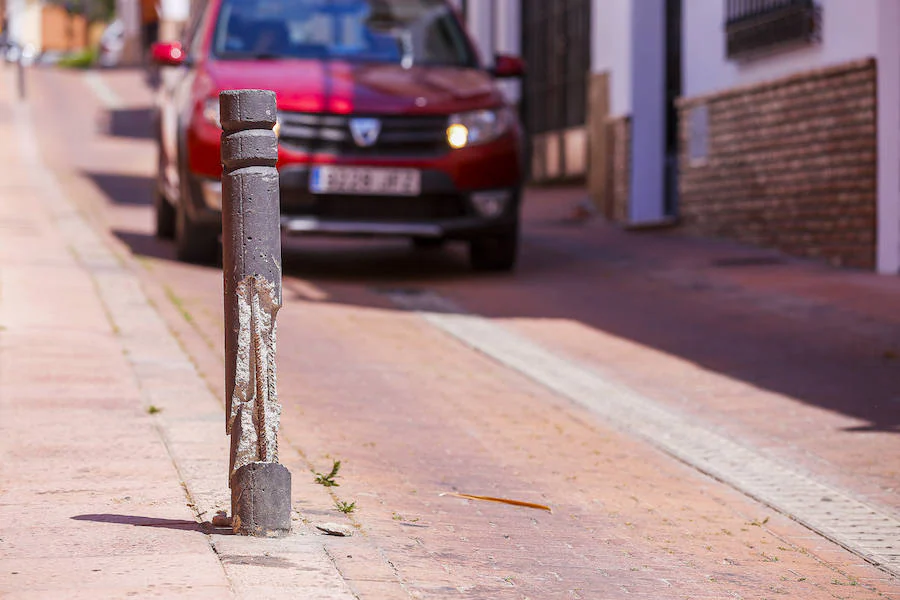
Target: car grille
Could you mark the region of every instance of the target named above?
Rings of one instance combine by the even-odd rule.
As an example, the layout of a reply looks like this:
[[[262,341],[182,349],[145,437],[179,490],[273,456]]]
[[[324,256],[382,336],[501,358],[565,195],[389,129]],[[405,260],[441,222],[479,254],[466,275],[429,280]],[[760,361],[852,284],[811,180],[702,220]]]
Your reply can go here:
[[[393,197],[337,195],[313,195],[299,191],[281,191],[281,206],[283,214],[293,216],[309,216],[347,220],[391,221],[397,222],[444,219],[462,217],[466,215],[466,204],[462,196],[450,194],[428,194],[416,197]]]
[[[359,147],[354,140],[350,128],[351,116],[281,112],[280,143],[292,150],[307,153],[322,153],[356,157],[409,157],[434,156],[446,153],[450,150],[446,138],[447,116],[416,116],[412,117],[390,116],[372,117],[381,120],[381,132],[376,142],[371,147]]]

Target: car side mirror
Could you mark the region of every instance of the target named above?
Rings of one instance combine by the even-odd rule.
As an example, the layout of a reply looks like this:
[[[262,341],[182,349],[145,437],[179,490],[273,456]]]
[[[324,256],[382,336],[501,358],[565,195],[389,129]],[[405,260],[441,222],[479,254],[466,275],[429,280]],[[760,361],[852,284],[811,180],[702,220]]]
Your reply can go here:
[[[151,47],[151,58],[154,63],[164,66],[178,66],[184,64],[186,56],[184,51],[180,42],[156,42]]]
[[[526,69],[525,61],[518,57],[509,55],[499,54],[495,56],[495,63],[492,72],[495,77],[500,78],[510,78],[521,77],[525,75]]]

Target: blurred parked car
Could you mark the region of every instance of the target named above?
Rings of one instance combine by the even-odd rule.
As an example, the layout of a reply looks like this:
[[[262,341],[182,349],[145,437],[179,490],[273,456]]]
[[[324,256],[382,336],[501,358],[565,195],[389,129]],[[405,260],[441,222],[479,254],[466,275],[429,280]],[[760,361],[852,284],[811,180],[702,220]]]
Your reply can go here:
[[[409,237],[419,246],[437,245],[448,239],[468,242],[471,262],[475,269],[506,270],[513,268],[517,253],[522,172],[522,128],[512,108],[507,105],[496,78],[522,76],[525,67],[519,58],[497,55],[493,69],[484,68],[454,9],[445,0],[210,0],[191,26],[185,42],[156,44],[151,50],[156,63],[178,68],[163,79],[158,114],[159,168],[156,216],[158,236],[174,237],[179,259],[206,262],[215,258],[221,226],[220,133],[218,95],[221,90],[240,88],[269,88],[277,93],[282,223],[283,233]]]
[[[21,45],[16,42],[8,42],[5,52],[5,60],[10,63],[20,63],[25,66],[29,66],[34,63],[38,55],[36,48],[32,44]]]
[[[124,24],[121,20],[116,19],[107,26],[101,36],[99,45],[98,62],[101,67],[112,67],[117,66],[120,62],[125,43],[125,29]]]

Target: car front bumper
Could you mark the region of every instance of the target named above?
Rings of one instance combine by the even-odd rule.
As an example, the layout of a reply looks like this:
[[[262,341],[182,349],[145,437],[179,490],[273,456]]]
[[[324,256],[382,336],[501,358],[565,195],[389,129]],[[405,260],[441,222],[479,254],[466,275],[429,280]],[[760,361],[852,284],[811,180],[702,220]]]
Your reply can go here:
[[[414,221],[404,222],[355,221],[349,220],[323,219],[315,217],[281,216],[281,231],[287,235],[326,235],[356,237],[404,237],[446,239],[467,239],[493,233],[504,233],[515,219],[458,218],[427,222]]]
[[[281,230],[286,235],[323,235],[357,237],[407,237],[465,239],[502,232],[516,221],[519,210],[519,192],[517,188],[505,187],[474,190],[458,190],[449,175],[437,170],[422,170],[420,196],[346,195],[315,194],[309,191],[309,166],[297,165],[280,169]],[[221,215],[222,203],[221,183],[215,180],[204,180],[198,183],[206,210]]]

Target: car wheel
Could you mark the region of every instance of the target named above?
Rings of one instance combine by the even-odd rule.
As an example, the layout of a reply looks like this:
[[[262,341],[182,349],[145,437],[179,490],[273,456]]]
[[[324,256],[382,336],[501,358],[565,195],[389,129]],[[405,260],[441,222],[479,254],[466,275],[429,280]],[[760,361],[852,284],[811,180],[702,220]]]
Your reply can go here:
[[[157,136],[157,143],[158,166],[157,177],[154,193],[154,205],[156,232],[156,236],[161,239],[171,239],[174,237],[176,225],[176,218],[175,209],[163,192],[164,170],[163,154],[161,148],[161,136]]]
[[[519,236],[518,223],[508,228],[505,232],[471,240],[469,248],[469,255],[472,268],[478,271],[491,271],[495,272],[510,271],[515,267],[518,251],[518,240]]]
[[[190,217],[186,208],[186,203],[192,201],[183,191],[183,195],[175,210],[175,236],[176,256],[179,261],[201,264],[214,264],[218,261],[219,252],[218,231],[208,225],[195,223]],[[189,187],[184,184],[183,189]]]
[[[412,238],[412,244],[415,249],[420,250],[438,249],[443,247],[446,243],[446,239],[440,238],[420,237]]]

